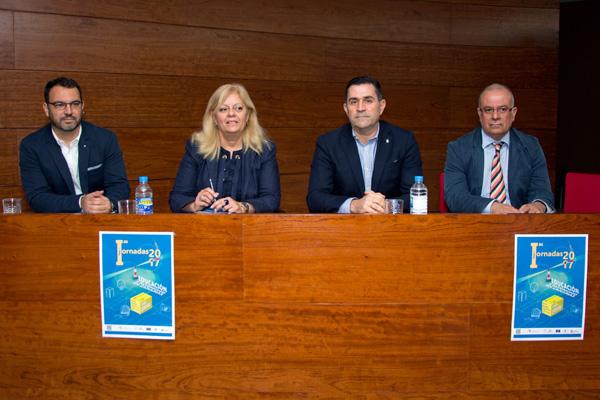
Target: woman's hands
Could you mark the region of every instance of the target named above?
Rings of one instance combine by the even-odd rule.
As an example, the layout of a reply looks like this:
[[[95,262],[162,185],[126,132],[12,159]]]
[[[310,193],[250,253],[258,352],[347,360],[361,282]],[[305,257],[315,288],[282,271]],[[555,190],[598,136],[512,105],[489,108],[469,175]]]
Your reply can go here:
[[[218,193],[211,188],[207,187],[199,191],[194,201],[186,205],[183,210],[185,211],[194,213],[200,211],[214,203],[216,198],[218,197]]]
[[[225,197],[227,198],[222,198],[217,200],[212,204],[211,208],[217,210],[226,212],[230,214],[235,213],[245,213],[249,211],[243,204],[243,202],[239,202],[235,200],[230,197]]]
[[[250,213],[254,211],[254,209],[251,204],[243,202],[239,202],[230,197],[221,198],[217,200],[219,193],[215,192],[212,188],[207,187],[199,191],[194,201],[188,204],[184,207],[184,211],[194,213],[202,210],[208,207],[216,211],[225,212],[230,214],[237,213]]]

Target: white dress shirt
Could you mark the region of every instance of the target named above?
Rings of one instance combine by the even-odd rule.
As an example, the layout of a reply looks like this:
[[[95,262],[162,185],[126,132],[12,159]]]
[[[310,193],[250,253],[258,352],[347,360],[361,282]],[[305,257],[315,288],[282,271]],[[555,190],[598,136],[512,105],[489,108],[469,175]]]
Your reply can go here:
[[[52,133],[56,141],[60,147],[64,158],[67,163],[70,172],[74,187],[76,196],[83,194],[81,188],[79,173],[78,162],[78,145],[81,135],[82,129],[81,125],[80,125],[78,134],[76,138],[68,144],[61,140],[52,128]]]

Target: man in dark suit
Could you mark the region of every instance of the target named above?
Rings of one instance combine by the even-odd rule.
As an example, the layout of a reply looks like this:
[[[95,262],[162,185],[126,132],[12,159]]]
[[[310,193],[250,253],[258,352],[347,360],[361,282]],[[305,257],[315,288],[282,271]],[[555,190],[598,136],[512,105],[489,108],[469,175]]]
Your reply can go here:
[[[84,107],[81,90],[77,82],[68,78],[61,77],[48,82],[45,88],[43,109],[50,123],[23,139],[20,145],[20,169],[22,182],[30,207],[37,212],[61,212],[108,213],[114,211],[118,200],[128,198],[130,190],[126,175],[123,157],[115,134],[107,130],[83,121]]]
[[[523,133],[512,127],[517,111],[513,94],[509,88],[500,84],[491,84],[482,91],[479,98],[478,114],[481,126],[454,141],[450,142],[447,149],[444,190],[445,200],[451,212],[506,214],[511,213],[537,213],[554,212],[552,194],[545,157],[537,138]]]
[[[318,138],[312,162],[307,199],[308,208],[311,212],[330,213],[383,213],[385,208],[385,198],[400,197],[404,199],[404,208],[407,209],[409,204],[409,192],[415,176],[422,175],[422,166],[419,149],[413,134],[379,119],[386,106],[379,82],[372,77],[364,76],[351,79],[346,88],[346,99],[343,107],[349,119],[349,123]]]

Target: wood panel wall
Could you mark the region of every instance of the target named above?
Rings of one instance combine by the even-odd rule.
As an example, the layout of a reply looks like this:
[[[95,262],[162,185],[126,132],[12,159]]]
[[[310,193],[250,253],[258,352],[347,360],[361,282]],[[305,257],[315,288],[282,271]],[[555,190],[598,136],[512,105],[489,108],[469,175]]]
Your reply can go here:
[[[277,145],[283,185],[282,209],[286,212],[306,212],[305,196],[315,137],[346,122],[342,107],[345,83],[355,75],[371,74],[381,81],[387,104],[384,119],[415,132],[423,156],[425,180],[430,190],[430,208],[437,211],[438,175],[443,168],[447,143],[477,125],[476,102],[480,89],[495,80],[512,86],[520,109],[515,126],[540,137],[553,177],[556,157],[558,42],[559,0],[457,1],[372,0],[366,8],[364,1],[326,2],[318,0],[265,2],[258,0],[218,2],[170,1],[87,1],[1,0],[0,11],[0,195],[22,195],[18,167],[18,142],[27,134],[45,123],[41,106],[45,81],[64,74],[80,81],[86,103],[86,119],[117,132],[125,157],[128,174],[133,186],[138,175],[148,175],[156,194],[158,211],[168,211],[167,199],[187,137],[198,127],[209,96],[220,84],[235,81],[246,85],[257,106],[260,119]]]

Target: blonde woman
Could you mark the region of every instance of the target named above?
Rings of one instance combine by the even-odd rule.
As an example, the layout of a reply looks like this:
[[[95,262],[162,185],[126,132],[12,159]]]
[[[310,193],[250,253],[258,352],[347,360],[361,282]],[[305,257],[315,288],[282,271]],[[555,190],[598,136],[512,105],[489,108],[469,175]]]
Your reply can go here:
[[[194,133],[186,145],[184,156],[180,164],[175,183],[169,198],[170,207],[173,212],[191,212],[261,213],[278,212],[280,201],[280,183],[275,144],[268,139],[264,130],[259,124],[255,107],[246,89],[241,84],[225,84],[217,89],[211,97],[204,114],[202,129]]]

